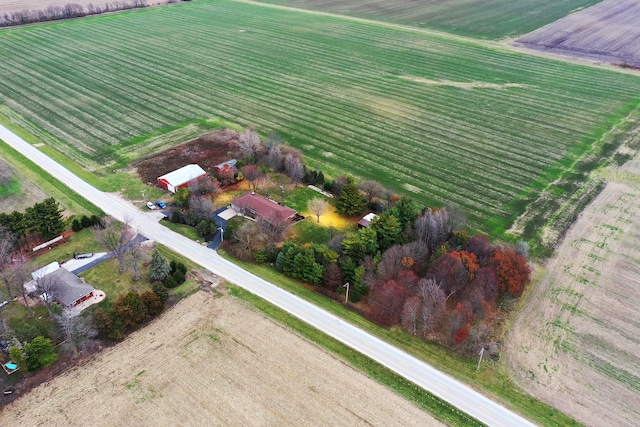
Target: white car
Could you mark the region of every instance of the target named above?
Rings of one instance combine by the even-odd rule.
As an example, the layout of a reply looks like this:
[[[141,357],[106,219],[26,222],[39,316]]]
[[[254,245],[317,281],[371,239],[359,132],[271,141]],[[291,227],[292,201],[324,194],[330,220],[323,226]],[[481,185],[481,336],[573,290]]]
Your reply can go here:
[[[146,205],[149,209],[153,210],[157,209],[156,208],[155,204],[151,202],[147,202]]]

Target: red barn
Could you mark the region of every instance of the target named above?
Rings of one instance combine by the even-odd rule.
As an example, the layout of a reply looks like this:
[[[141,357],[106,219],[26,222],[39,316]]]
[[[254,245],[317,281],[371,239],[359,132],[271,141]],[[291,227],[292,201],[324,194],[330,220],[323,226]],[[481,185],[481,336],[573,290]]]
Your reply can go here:
[[[157,178],[158,184],[174,194],[178,189],[188,187],[189,184],[207,176],[207,174],[198,164],[190,164]]]

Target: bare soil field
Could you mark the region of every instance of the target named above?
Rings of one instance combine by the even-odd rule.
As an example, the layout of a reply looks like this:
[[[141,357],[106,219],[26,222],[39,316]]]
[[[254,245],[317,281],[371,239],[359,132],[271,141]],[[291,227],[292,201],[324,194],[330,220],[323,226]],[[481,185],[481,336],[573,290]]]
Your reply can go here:
[[[240,425],[281,426],[285,425],[414,426],[439,425],[437,421],[415,406],[314,345],[254,311],[230,297],[216,297],[214,293],[201,291],[184,300],[146,327],[128,337],[124,342],[104,350],[85,363],[40,386],[4,408],[0,413],[0,425],[25,426],[148,426],[169,425],[192,426],[215,425]]]
[[[561,55],[603,62],[626,64],[630,66],[640,66],[640,0],[606,0],[589,8],[570,15],[532,32],[518,39],[514,44],[516,46]]]
[[[215,165],[230,159],[229,152],[233,152],[233,144],[239,136],[237,132],[228,129],[220,131],[213,131],[193,140],[162,151],[132,164],[136,169],[142,181],[155,184],[158,177],[191,163],[196,163],[206,170],[211,172]]]
[[[640,321],[638,314],[640,305],[640,158],[636,158],[619,169],[602,172],[608,181],[602,192],[583,212],[557,249],[557,255],[537,271],[538,278],[509,334],[504,354],[517,382],[530,393],[587,425],[636,426],[640,417]],[[640,130],[637,126],[633,138],[640,139]]]
[[[19,188],[19,192],[15,194],[11,194],[4,197],[0,197],[0,212],[9,213],[15,211],[22,211],[36,203],[45,200],[48,196],[42,190],[19,173],[9,165],[0,159],[0,185],[6,185],[10,184],[12,180],[18,181]]]

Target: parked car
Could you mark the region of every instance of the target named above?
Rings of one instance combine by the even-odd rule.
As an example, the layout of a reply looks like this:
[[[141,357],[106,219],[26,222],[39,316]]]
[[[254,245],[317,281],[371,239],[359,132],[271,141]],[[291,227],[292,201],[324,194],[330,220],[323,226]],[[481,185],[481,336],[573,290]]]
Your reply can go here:
[[[165,209],[167,207],[165,203],[163,201],[159,200],[158,200],[154,203],[161,209]]]
[[[146,205],[149,209],[153,210],[157,208],[156,207],[153,202],[147,202]]]

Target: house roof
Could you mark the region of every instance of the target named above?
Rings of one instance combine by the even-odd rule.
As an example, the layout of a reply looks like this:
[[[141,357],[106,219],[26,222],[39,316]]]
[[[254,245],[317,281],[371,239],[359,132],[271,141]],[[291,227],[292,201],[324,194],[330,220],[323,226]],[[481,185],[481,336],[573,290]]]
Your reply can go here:
[[[196,178],[206,175],[206,173],[199,165],[195,164],[190,164],[162,176],[158,177],[158,180],[163,180],[176,187],[186,183]]]
[[[62,304],[66,306],[72,305],[79,299],[94,291],[94,288],[90,285],[86,283],[76,275],[63,268],[61,268],[50,274],[54,280],[60,281],[54,292],[52,296]]]
[[[59,263],[55,261],[31,273],[33,280],[37,280],[61,268]]]
[[[286,219],[294,216],[297,212],[293,209],[289,207],[281,205],[274,201],[265,197],[251,192],[249,192],[234,199],[230,202],[232,206],[242,208],[250,209],[258,215],[268,220],[277,219]]]

